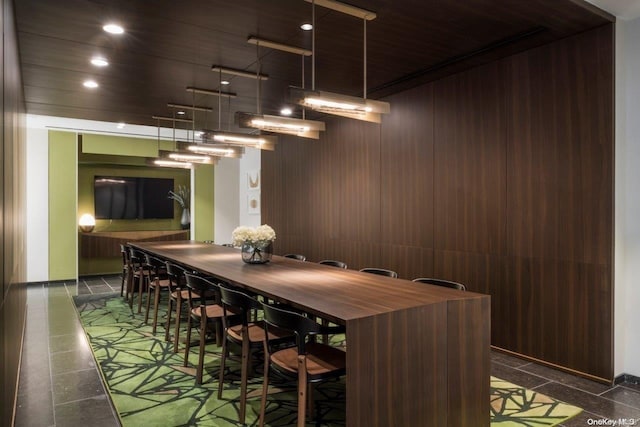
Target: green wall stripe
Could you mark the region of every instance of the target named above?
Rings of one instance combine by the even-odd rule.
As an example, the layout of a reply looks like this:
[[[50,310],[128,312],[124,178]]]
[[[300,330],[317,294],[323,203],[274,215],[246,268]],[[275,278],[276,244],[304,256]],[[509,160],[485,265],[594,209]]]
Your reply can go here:
[[[82,153],[128,156],[149,157],[158,157],[158,146],[162,150],[167,150],[169,151],[174,149],[174,143],[171,141],[160,141],[153,139],[138,138],[95,134],[82,134]]]
[[[77,161],[77,153],[76,134],[71,132],[55,131],[49,131],[49,280],[59,280],[77,278],[77,214],[76,209],[77,197],[76,193],[77,185],[76,177]]]
[[[214,240],[214,166],[210,165],[198,164],[194,169],[194,189],[193,193],[194,205],[192,212],[193,213],[194,233],[193,239],[199,241]]]

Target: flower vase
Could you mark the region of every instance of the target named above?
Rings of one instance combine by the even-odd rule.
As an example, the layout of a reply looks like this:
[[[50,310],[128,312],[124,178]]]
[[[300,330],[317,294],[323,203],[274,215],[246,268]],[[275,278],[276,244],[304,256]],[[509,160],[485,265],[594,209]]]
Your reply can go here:
[[[182,214],[180,223],[182,229],[189,229],[190,227],[190,215],[189,208],[184,208]]]
[[[245,263],[252,264],[263,264],[268,262],[271,260],[273,251],[272,244],[271,242],[259,244],[255,244],[247,242],[243,242],[241,249],[242,259]]]

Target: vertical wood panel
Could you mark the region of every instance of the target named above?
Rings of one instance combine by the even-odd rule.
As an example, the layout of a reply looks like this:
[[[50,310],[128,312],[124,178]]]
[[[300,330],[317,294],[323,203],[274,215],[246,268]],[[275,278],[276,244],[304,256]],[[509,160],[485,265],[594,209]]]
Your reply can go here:
[[[504,252],[505,218],[505,158],[504,95],[501,87],[502,75],[496,62],[441,80],[435,84],[435,219],[435,248],[439,250],[452,250],[466,252],[500,254]]]
[[[26,293],[24,282],[26,272],[24,246],[24,204],[25,160],[24,156],[25,134],[25,110],[12,1],[0,0],[0,26],[4,35],[0,47],[0,90],[2,94],[2,101],[0,105],[0,139],[0,249],[1,253],[0,276],[2,283],[0,290],[0,393],[2,397],[0,405],[0,425],[12,425],[21,348],[25,317]]]
[[[613,26],[608,25],[392,96],[392,114],[384,118],[381,127],[343,119],[329,119],[326,132],[319,141],[310,143],[287,140],[262,163],[269,183],[265,179],[263,210],[265,221],[280,224],[279,252],[304,252],[312,262],[328,257],[343,260],[353,269],[373,265],[398,271],[403,278],[429,275],[464,282],[470,290],[491,294],[492,344],[608,380],[613,376],[612,272],[613,260]]]
[[[515,289],[516,334],[496,336],[496,344],[532,356],[604,378],[613,376],[613,296],[612,273],[613,181],[613,26],[607,26],[511,58],[502,64],[508,69],[509,99],[507,173],[507,191],[509,273],[507,285]]]

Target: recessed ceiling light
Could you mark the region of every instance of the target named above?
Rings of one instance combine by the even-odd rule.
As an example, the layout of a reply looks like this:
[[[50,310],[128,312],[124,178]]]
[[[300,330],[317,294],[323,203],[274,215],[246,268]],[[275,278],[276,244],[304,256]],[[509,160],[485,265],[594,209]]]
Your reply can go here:
[[[313,29],[313,28],[312,24],[308,23],[303,23],[300,27],[301,29],[305,31],[309,31]]]
[[[229,85],[230,83],[230,82],[226,80],[222,80],[220,83],[223,85]]]
[[[185,111],[177,111],[176,113],[179,115],[184,115],[186,114]]]
[[[83,82],[83,85],[88,88],[96,88],[99,86],[97,82],[93,80],[87,80]]]
[[[109,65],[108,61],[105,58],[96,56],[97,57],[93,57],[90,61],[92,65],[99,67],[104,67]]]
[[[117,124],[117,128],[120,129],[124,128],[125,127],[125,123],[123,122],[121,122]]]
[[[293,113],[291,112],[293,112],[291,108],[286,107],[282,109],[281,110],[280,112],[282,115],[289,116]]]
[[[123,34],[124,30],[122,26],[115,24],[111,23],[103,26],[103,30],[109,33],[114,34]]]

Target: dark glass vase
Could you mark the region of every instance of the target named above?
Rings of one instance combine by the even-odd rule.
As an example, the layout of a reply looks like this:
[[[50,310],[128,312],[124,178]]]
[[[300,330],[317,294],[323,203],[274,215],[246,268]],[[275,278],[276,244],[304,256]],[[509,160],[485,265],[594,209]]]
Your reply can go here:
[[[241,247],[242,260],[246,263],[253,264],[263,264],[268,262],[272,259],[273,250],[271,242],[254,244],[246,242]]]

